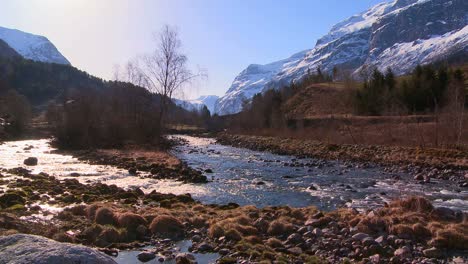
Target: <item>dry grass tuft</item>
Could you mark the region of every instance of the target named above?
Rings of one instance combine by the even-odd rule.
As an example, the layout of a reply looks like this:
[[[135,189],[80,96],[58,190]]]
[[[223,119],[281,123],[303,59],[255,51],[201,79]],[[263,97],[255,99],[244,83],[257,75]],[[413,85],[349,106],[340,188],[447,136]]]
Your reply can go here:
[[[183,236],[184,231],[182,223],[181,224],[179,220],[172,216],[166,215],[160,215],[153,219],[151,223],[149,228],[152,233],[155,234],[165,237],[172,238],[178,238]]]
[[[430,213],[434,208],[430,201],[423,197],[408,197],[410,198],[395,201],[390,204],[390,207],[398,207],[411,212],[417,212]]]
[[[85,205],[78,205],[67,209],[66,210],[71,212],[73,215],[78,216],[87,216],[87,206]]]
[[[279,219],[271,222],[267,231],[268,234],[274,236],[287,236],[294,232],[294,226],[288,222],[285,221],[281,219]]]
[[[106,207],[102,207],[98,209],[97,209],[95,213],[95,216],[94,221],[99,224],[104,225],[114,225],[115,223],[115,218],[114,214],[112,210]]]
[[[459,224],[450,224],[444,229],[437,231],[435,238],[430,241],[429,244],[436,247],[443,248],[455,249],[466,250],[468,249],[468,235],[466,231],[468,228],[468,224],[464,223]]]
[[[99,208],[101,206],[99,206],[95,204],[91,205],[86,208],[86,215],[89,220],[94,221],[96,212]]]
[[[118,226],[126,229],[131,231],[135,231],[139,225],[145,225],[148,223],[147,222],[143,217],[139,215],[134,213],[133,213],[128,212],[117,215],[117,220]]]
[[[229,229],[225,234],[226,239],[232,241],[240,241],[242,238],[242,234],[238,231],[235,229]]]
[[[276,238],[270,238],[266,241],[266,245],[272,248],[279,248],[284,247],[282,242],[280,242],[282,241]]]

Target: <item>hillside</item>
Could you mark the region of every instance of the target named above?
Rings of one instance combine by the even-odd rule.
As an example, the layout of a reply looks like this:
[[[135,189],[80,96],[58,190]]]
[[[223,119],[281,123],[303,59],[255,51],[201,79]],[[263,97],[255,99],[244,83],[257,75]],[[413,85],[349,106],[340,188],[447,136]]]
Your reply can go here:
[[[16,59],[0,59],[0,79],[10,87],[16,90],[21,94],[27,97],[33,106],[39,106],[46,103],[50,100],[55,99],[69,89],[79,89],[104,87],[105,83],[102,79],[92,76],[85,72],[81,71],[74,67],[67,65],[39,62],[18,58]]]
[[[348,114],[352,112],[352,110],[349,106],[350,94],[345,89],[343,83],[322,83],[320,84],[313,84],[302,89],[290,98],[283,104],[282,108],[288,118],[299,119],[309,118],[317,116],[330,115],[335,115]]]

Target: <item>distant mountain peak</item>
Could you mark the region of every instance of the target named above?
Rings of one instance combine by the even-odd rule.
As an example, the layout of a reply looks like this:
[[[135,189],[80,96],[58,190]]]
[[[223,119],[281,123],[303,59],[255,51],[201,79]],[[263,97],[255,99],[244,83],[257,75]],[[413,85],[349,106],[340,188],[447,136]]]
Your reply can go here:
[[[219,98],[219,96],[213,95],[205,95],[201,96],[196,99],[188,100],[174,99],[175,104],[189,111],[198,111],[202,109],[205,105],[207,107],[211,114],[214,114],[214,108],[215,104]]]
[[[449,58],[461,54],[466,57],[468,53],[468,17],[465,12],[468,8],[468,0],[395,0],[380,3],[367,10],[342,21],[333,26],[327,34],[319,39],[314,48],[294,55],[287,59],[263,65],[251,64],[236,77],[224,96],[219,99],[215,107],[215,112],[221,115],[233,114],[241,111],[244,103],[250,100],[256,94],[267,90],[281,87],[302,79],[309,70],[314,70],[319,67],[325,72],[331,72],[335,66],[341,71],[345,70],[357,75],[363,65],[375,66],[383,71],[390,66],[396,74],[405,74],[419,64],[426,64]]]
[[[0,39],[5,42],[19,54],[24,58],[36,61],[43,62],[70,65],[70,63],[57,49],[46,37],[32,34],[21,31],[16,29],[12,29],[0,27]]]

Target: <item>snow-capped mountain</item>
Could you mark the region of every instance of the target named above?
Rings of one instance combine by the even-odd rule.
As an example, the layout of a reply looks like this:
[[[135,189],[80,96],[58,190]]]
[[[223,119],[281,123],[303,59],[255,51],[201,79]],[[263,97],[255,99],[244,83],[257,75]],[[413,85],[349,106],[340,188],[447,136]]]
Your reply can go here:
[[[25,58],[28,59],[41,62],[64,64],[70,65],[70,63],[57,49],[46,37],[35,35],[17,30],[0,27],[0,39],[4,41],[12,48],[18,53]]]
[[[201,96],[198,98],[193,100],[189,100],[173,99],[176,105],[177,105],[189,111],[198,111],[202,109],[205,105],[207,107],[211,114],[214,114],[214,108],[215,104],[219,98],[218,96],[214,95],[209,95],[205,96]]]
[[[388,2],[381,3],[366,11],[351,17],[333,26],[329,33],[318,40],[314,48],[303,53],[298,53],[289,59],[265,65],[250,66],[236,77],[233,83],[224,96],[220,98],[215,107],[216,112],[222,115],[236,113],[241,111],[243,102],[250,99],[259,92],[287,85],[304,77],[309,70],[313,71],[319,67],[324,71],[331,72],[335,66],[341,71],[349,71],[357,77],[363,65],[374,66],[382,70],[389,67],[397,74],[405,74],[419,64],[425,64],[443,60],[448,60],[454,56],[468,57],[468,0],[396,0]]]
[[[295,54],[289,58],[268,64],[264,65],[254,64],[250,65],[237,76],[228,90],[225,95],[220,98],[216,103],[214,109],[215,113],[222,115],[233,114],[241,111],[244,101],[248,101],[256,94],[261,92],[267,83],[283,69],[289,67],[293,67],[298,64],[308,51],[306,50]]]

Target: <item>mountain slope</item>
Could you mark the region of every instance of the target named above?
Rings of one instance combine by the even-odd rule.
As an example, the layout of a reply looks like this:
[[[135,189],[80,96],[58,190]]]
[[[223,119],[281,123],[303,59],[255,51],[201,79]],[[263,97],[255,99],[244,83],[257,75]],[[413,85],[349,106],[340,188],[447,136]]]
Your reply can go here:
[[[403,74],[407,72],[418,64],[425,64],[443,60],[450,60],[454,57],[467,57],[468,35],[467,29],[468,21],[468,2],[464,0],[397,0],[379,4],[366,11],[351,17],[333,26],[329,33],[318,40],[315,47],[293,63],[282,65],[269,75],[262,79],[262,83],[256,83],[256,79],[248,74],[248,68],[238,75],[229,89],[225,96],[221,97],[216,107],[218,114],[226,114],[235,113],[241,110],[243,101],[251,99],[255,93],[287,85],[293,81],[297,81],[304,77],[309,70],[314,71],[319,67],[326,72],[331,72],[335,66],[341,71],[348,71],[357,77],[364,65],[375,66],[382,70],[391,67],[396,74]],[[232,92],[237,80],[242,80],[245,85],[237,86],[236,93]]]
[[[13,58],[17,58],[21,57],[15,50],[10,47],[7,43],[0,39],[0,58],[4,58],[8,59]]]
[[[236,77],[231,86],[223,97],[220,98],[216,103],[214,109],[215,113],[222,115],[233,114],[241,111],[242,109],[243,102],[252,98],[256,94],[262,91],[265,85],[276,75],[283,69],[296,66],[308,51],[302,51],[286,59],[264,65],[254,64],[250,65]]]
[[[36,61],[43,62],[70,65],[70,63],[57,49],[46,37],[35,35],[17,30],[0,27],[0,39],[4,41],[12,48],[18,53],[25,58]]]

